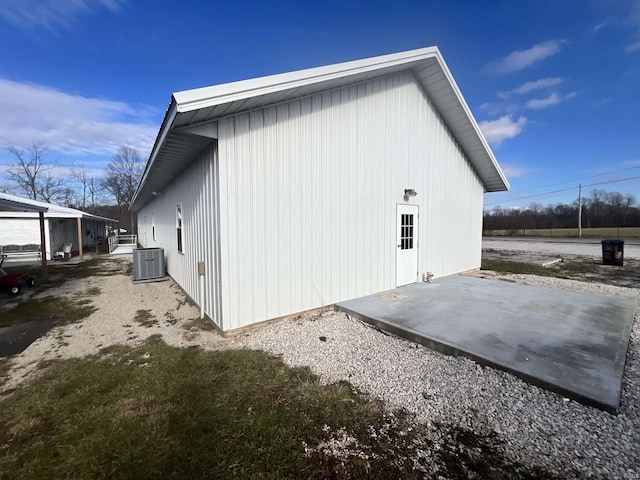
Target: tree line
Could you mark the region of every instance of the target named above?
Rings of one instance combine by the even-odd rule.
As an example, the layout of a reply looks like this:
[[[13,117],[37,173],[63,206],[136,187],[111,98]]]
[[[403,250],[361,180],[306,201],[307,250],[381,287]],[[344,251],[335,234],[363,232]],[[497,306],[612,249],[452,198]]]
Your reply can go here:
[[[579,198],[569,204],[558,203],[545,206],[535,202],[524,208],[504,208],[500,206],[484,211],[483,224],[483,230],[509,230],[532,229],[577,228],[579,212]],[[583,198],[582,215],[582,228],[640,226],[640,209],[633,195],[596,189],[591,192],[590,196]]]
[[[29,148],[23,149],[12,146],[7,149],[15,161],[5,170],[10,187],[2,189],[27,198],[82,210],[86,212],[119,220],[121,227],[131,230],[132,219],[127,211],[140,179],[144,165],[137,150],[128,146],[121,147],[107,165],[103,173],[97,176],[85,166],[70,168],[59,167],[56,160],[52,159],[49,150],[43,142],[33,142]]]

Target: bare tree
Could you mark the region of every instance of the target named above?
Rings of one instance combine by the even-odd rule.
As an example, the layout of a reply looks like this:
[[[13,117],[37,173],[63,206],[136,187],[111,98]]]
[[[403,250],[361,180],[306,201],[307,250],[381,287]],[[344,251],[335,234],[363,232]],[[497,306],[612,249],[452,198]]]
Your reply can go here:
[[[90,206],[92,210],[95,209],[98,195],[99,191],[99,184],[94,177],[91,177],[87,184],[88,192],[90,199]]]
[[[69,187],[67,187],[62,190],[61,195],[63,206],[71,208],[75,208],[77,205],[77,199],[76,193],[74,189]]]
[[[87,197],[89,193],[90,187],[89,182],[94,179],[90,178],[87,169],[83,166],[77,168],[70,168],[72,178],[76,180],[80,186],[78,195],[79,199],[79,203],[82,210],[86,210],[87,201]]]
[[[42,142],[33,142],[31,147],[26,151],[12,146],[7,149],[15,157],[16,163],[7,169],[7,173],[10,181],[25,192],[28,197],[35,200],[39,199],[50,202],[59,196],[61,192],[63,181],[52,174],[52,171],[56,166],[55,162],[51,162],[46,159],[48,151]]]
[[[142,173],[143,167],[142,159],[136,149],[128,146],[122,146],[107,166],[105,176],[102,183],[105,190],[109,192],[118,206],[127,206],[132,199],[140,179]]]
[[[135,231],[135,227],[134,214],[129,215],[126,210],[134,195],[143,170],[143,163],[138,152],[133,148],[126,146],[122,146],[106,167],[106,173],[101,183],[104,191],[108,192],[115,201],[118,207],[118,219],[120,223],[120,227]]]

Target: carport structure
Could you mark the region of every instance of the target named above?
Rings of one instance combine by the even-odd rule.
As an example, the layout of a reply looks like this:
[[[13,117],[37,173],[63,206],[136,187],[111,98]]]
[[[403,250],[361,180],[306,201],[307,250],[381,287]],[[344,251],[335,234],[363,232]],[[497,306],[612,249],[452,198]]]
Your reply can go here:
[[[383,330],[447,354],[465,356],[481,364],[505,370],[533,384],[581,402],[614,413],[619,408],[623,373],[637,301],[520,284],[505,281],[454,275],[429,283],[413,284],[378,294],[338,303],[336,308]]]
[[[46,248],[45,239],[45,226],[44,213],[48,211],[48,207],[43,205],[35,205],[23,199],[6,194],[0,193],[0,211],[9,212],[24,212],[37,213],[39,222],[41,247],[41,258],[43,279],[47,279],[47,274]]]
[[[23,244],[32,244],[36,243],[40,245],[40,254],[43,261],[53,259],[52,252],[61,251],[65,243],[71,243],[73,251],[77,253],[82,260],[84,247],[97,247],[100,238],[106,238],[106,227],[117,223],[117,220],[98,216],[76,209],[0,193],[0,245]],[[38,223],[40,223],[40,235],[38,235]]]

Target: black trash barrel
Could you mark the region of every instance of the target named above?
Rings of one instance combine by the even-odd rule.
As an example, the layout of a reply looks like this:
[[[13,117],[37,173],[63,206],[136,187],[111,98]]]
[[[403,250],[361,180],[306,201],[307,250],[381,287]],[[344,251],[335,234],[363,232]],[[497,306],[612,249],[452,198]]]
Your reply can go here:
[[[612,265],[623,266],[624,256],[624,240],[602,240],[601,242],[602,246],[603,264],[608,265]]]

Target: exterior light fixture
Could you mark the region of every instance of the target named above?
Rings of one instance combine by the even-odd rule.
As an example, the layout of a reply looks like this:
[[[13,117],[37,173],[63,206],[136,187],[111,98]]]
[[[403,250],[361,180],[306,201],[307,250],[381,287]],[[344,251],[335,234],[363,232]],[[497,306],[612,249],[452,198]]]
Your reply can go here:
[[[404,189],[404,192],[405,196],[409,197],[413,197],[417,195],[417,192],[414,190],[416,189]]]
[[[165,193],[164,192],[158,191],[153,191],[152,193],[151,191],[153,197],[161,196]]]

